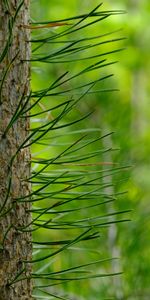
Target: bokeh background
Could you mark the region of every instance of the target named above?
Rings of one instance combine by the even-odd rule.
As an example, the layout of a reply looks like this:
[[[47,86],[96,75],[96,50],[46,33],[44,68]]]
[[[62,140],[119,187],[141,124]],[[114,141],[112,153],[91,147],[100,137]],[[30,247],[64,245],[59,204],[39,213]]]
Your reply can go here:
[[[70,291],[76,294],[78,289],[83,289],[83,299],[103,299],[107,297],[115,297],[112,299],[145,300],[150,300],[150,198],[150,109],[149,102],[150,86],[149,82],[150,74],[150,28],[149,24],[150,16],[150,4],[149,0],[105,0],[103,3],[103,9],[122,9],[127,12],[122,15],[114,16],[102,22],[94,29],[96,34],[100,32],[109,32],[122,29],[113,36],[127,38],[118,45],[127,49],[111,55],[110,59],[119,62],[103,70],[105,74],[113,73],[115,75],[107,82],[106,87],[120,90],[109,93],[97,93],[89,95],[86,101],[78,109],[82,114],[90,111],[94,106],[95,112],[89,120],[89,127],[99,127],[103,133],[114,131],[114,133],[106,142],[106,146],[118,149],[111,154],[107,153],[103,160],[120,162],[121,164],[131,166],[128,170],[127,174],[122,173],[116,177],[118,191],[128,191],[120,198],[115,203],[112,209],[116,210],[123,209],[132,209],[132,213],[130,214],[131,222],[120,225],[114,225],[106,230],[99,247],[102,254],[107,253],[107,256],[119,257],[120,259],[109,264],[105,269],[111,269],[112,272],[119,269],[123,270],[123,275],[107,279],[95,279],[89,283],[84,282],[71,286]],[[99,1],[81,0],[83,1],[73,0],[53,0],[49,1],[45,0],[40,0],[36,1],[32,0],[31,9],[31,16],[33,21],[57,20],[58,19],[80,14],[89,11],[99,4]],[[32,73],[32,90],[46,87],[48,82],[66,69],[60,71],[60,66],[50,66],[45,64],[42,68],[38,64],[33,64]],[[110,45],[103,47],[104,52],[117,46]],[[72,68],[72,73],[80,67],[76,63]],[[105,84],[101,87],[105,89]]]

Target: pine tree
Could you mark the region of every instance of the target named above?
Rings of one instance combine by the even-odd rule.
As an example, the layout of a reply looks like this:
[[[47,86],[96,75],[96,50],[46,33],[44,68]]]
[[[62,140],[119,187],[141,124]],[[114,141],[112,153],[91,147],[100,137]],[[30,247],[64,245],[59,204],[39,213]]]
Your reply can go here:
[[[105,193],[105,188],[113,183],[104,183],[104,178],[110,174],[113,178],[113,172],[119,172],[124,166],[114,167],[113,162],[102,162],[103,153],[112,150],[103,148],[101,141],[112,133],[100,134],[100,129],[88,127],[82,128],[80,124],[92,113],[88,112],[83,116],[78,111],[72,112],[82,101],[85,96],[101,91],[100,85],[113,74],[102,75],[97,72],[115,62],[106,60],[105,56],[122,50],[117,48],[103,53],[91,51],[102,45],[119,42],[122,38],[109,38],[110,33],[89,36],[83,35],[85,30],[115,14],[122,13],[122,11],[113,12],[100,10],[102,3],[88,13],[60,20],[30,23],[29,16],[29,1],[2,0],[0,4],[1,32],[0,39],[0,116],[1,120],[0,127],[0,166],[0,227],[0,261],[1,265],[0,294],[0,299],[19,300],[28,300],[38,296],[44,299],[66,299],[63,291],[55,286],[66,283],[110,276],[119,275],[120,271],[104,273],[93,267],[93,273],[88,272],[89,267],[104,264],[113,258],[96,259],[92,261],[84,261],[84,254],[79,261],[73,247],[77,244],[91,242],[95,248],[100,228],[127,220],[117,217],[128,211],[120,211],[104,214],[105,209],[100,210],[100,208],[115,200],[114,194]],[[48,87],[35,91],[30,91],[30,62],[63,66]],[[67,258],[68,250],[73,258],[73,265],[62,266],[58,271],[51,264],[51,258],[61,255]],[[54,26],[61,27],[62,31],[54,33],[50,31],[44,36],[32,36],[33,52],[30,56],[30,30],[49,28]],[[67,71],[65,67],[71,68],[77,61],[81,62],[80,69],[73,73]],[[42,157],[33,153],[31,159],[30,146],[41,148]],[[109,168],[105,170],[101,169],[91,170],[91,166],[99,168],[105,165]],[[58,101],[43,101],[50,97],[58,97]],[[47,239],[43,241],[40,235],[36,234],[40,230]],[[56,239],[49,238],[53,229],[56,235]],[[54,140],[54,151],[48,151]],[[32,259],[32,243],[36,250]],[[32,127],[32,122],[37,116],[36,125]],[[34,279],[34,294],[32,290],[32,279]],[[109,92],[114,89],[105,89],[104,92]],[[94,91],[95,85],[98,85],[98,90]],[[86,55],[85,53],[88,49],[92,50]],[[60,98],[65,95],[65,100]],[[95,75],[87,77],[91,73]],[[34,166],[31,172],[31,164]],[[98,146],[92,148],[93,144]],[[66,232],[62,236],[61,232]]]

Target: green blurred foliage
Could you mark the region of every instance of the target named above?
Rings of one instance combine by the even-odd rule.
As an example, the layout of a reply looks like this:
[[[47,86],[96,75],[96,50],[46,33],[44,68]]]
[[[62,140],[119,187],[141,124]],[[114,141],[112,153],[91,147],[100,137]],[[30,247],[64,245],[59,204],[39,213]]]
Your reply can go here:
[[[150,42],[149,38],[150,30],[149,24],[150,6],[149,0],[137,1],[139,0],[120,0],[108,1],[104,1],[103,9],[124,9],[128,13],[118,16],[114,16],[96,26],[93,30],[86,33],[90,35],[109,32],[122,28],[122,30],[114,35],[118,37],[127,37],[127,39],[120,42],[120,45],[110,45],[111,50],[117,47],[126,47],[126,50],[110,55],[109,61],[119,61],[119,62],[105,69],[103,74],[115,73],[115,75],[106,82],[101,85],[101,88],[115,88],[121,90],[116,92],[106,93],[102,92],[93,94],[87,97],[85,102],[81,103],[80,107],[73,113],[73,117],[80,114],[90,111],[94,106],[95,112],[84,126],[99,127],[103,133],[111,131],[116,132],[102,145],[116,149],[120,149],[108,154],[104,155],[104,160],[119,162],[124,165],[133,166],[126,172],[122,172],[114,177],[109,179],[113,181],[115,191],[129,191],[116,201],[112,208],[114,210],[131,208],[133,211],[131,217],[132,221],[127,224],[117,226],[113,224],[112,229],[104,230],[103,234],[100,240],[99,247],[96,251],[103,257],[104,253],[108,256],[120,256],[119,262],[107,263],[104,267],[105,270],[115,270],[115,268],[121,268],[124,273],[121,277],[90,280],[88,285],[82,281],[76,285],[72,284],[69,288],[70,293],[77,293],[79,289],[82,290],[82,295],[84,299],[103,299],[103,296],[114,296],[114,299],[142,300],[149,299],[150,293],[149,279],[150,277],[150,242],[149,237],[150,223],[149,219],[150,207],[149,203],[150,185],[149,160],[150,146],[150,139],[149,134],[150,128],[149,121],[150,117],[149,98],[150,88],[149,84],[150,70],[150,60],[149,56],[150,48]],[[93,2],[89,0],[84,1],[73,0],[69,1],[53,0],[49,1],[45,0],[36,1],[32,0],[31,11],[33,21],[51,21],[61,19],[88,11],[97,5],[98,1]],[[46,63],[44,68],[41,68],[39,63],[34,63],[32,71],[32,89],[38,89],[45,88],[53,79],[68,69],[68,65],[63,65],[61,71],[59,66],[51,66],[51,68]],[[61,265],[67,266],[71,260],[71,255],[66,259],[65,255],[55,263],[55,269],[59,269]],[[94,249],[92,240],[88,245],[87,257],[92,259],[92,252],[90,248]],[[72,67],[73,74],[80,67],[78,63]],[[109,51],[109,45],[102,47],[102,51]],[[77,254],[77,261],[81,263],[83,259]],[[95,75],[90,74],[90,79],[94,78]],[[43,103],[47,108],[47,100]],[[32,151],[40,151],[40,148]],[[41,235],[47,234],[42,232]],[[79,53],[80,57],[83,55]],[[38,34],[33,32],[34,35]]]

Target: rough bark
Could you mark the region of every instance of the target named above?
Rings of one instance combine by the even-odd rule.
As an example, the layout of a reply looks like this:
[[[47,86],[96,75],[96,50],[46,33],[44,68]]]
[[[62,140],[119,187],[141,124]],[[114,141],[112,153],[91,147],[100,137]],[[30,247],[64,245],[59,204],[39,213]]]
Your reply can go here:
[[[17,9],[22,1],[16,0],[0,0],[0,56],[7,44],[8,48],[0,64],[0,75],[1,79],[0,84],[1,88],[0,93],[0,212],[0,300],[19,300],[32,299],[31,294],[32,285],[30,279],[31,269],[30,264],[25,262],[31,260],[31,252],[32,248],[31,239],[31,232],[21,230],[31,222],[31,217],[28,211],[31,205],[27,202],[19,202],[17,199],[29,194],[31,189],[30,185],[26,180],[30,174],[30,152],[28,148],[21,149],[17,154],[11,165],[11,159],[16,153],[18,148],[26,138],[28,134],[29,124],[29,118],[19,118],[8,131],[5,136],[4,133],[6,128],[14,113],[22,95],[27,95],[29,92],[29,66],[25,59],[29,59],[30,55],[29,30],[25,29],[21,24],[28,24],[29,14],[29,0],[24,0],[19,10],[13,26],[11,37],[11,25]],[[25,280],[19,280],[19,272]]]

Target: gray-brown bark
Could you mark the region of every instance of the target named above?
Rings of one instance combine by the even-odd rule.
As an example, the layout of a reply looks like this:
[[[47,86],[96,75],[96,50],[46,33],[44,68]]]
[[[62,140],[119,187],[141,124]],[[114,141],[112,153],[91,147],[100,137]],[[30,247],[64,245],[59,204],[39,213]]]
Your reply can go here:
[[[11,166],[10,160],[15,154],[22,143],[27,137],[29,126],[29,119],[19,118],[8,131],[6,135],[4,135],[5,130],[14,113],[22,95],[27,95],[29,92],[29,66],[27,62],[22,62],[26,59],[30,58],[29,30],[25,29],[21,24],[28,24],[29,12],[29,0],[24,0],[22,5],[19,10],[12,30],[12,37],[8,46],[8,50],[1,61],[0,68],[1,85],[0,98],[0,172],[0,236],[0,300],[19,300],[32,299],[31,294],[31,282],[30,278],[31,270],[30,264],[25,263],[26,260],[30,261],[32,248],[31,243],[31,233],[21,229],[31,222],[30,215],[27,211],[30,207],[29,202],[19,202],[17,199],[30,193],[30,184],[24,180],[30,176],[30,153],[28,148],[21,149],[15,157]],[[1,0],[0,3],[0,56],[7,44],[10,34],[11,29],[8,29],[11,25],[17,9],[22,1],[16,0],[11,0],[7,1]],[[21,281],[13,282],[14,279],[18,280],[21,277],[15,278],[23,270],[22,277],[29,277]],[[8,194],[8,188],[10,184],[10,191]]]

